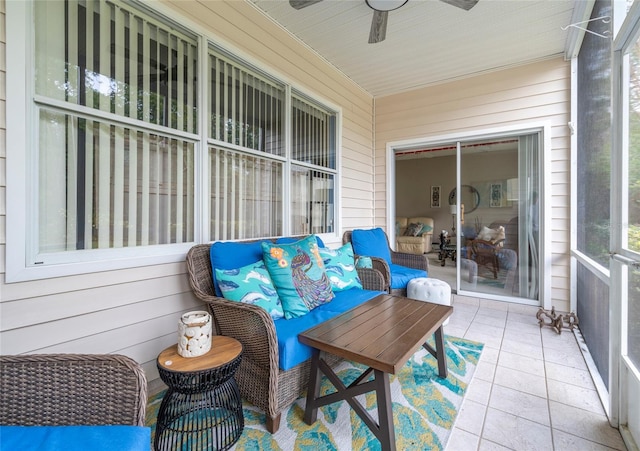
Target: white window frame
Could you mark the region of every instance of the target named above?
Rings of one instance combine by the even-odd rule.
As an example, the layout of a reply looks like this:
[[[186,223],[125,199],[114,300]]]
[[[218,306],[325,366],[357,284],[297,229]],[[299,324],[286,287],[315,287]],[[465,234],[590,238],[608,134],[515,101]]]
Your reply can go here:
[[[303,94],[336,113],[336,165],[335,172],[334,233],[319,234],[325,242],[337,242],[340,228],[341,143],[342,109],[297,85],[270,68],[264,68],[241,51],[221,41],[208,30],[176,16],[176,12],[163,5],[143,6],[179,23],[198,36],[199,46],[199,105],[200,109],[198,141],[195,145],[194,166],[195,189],[194,210],[194,242],[186,243],[75,251],[64,253],[72,258],[50,265],[42,265],[37,262],[27,262],[29,236],[35,236],[37,221],[29,224],[27,217],[37,218],[37,204],[28,200],[34,199],[33,186],[29,182],[29,176],[37,172],[35,153],[38,138],[32,81],[34,73],[32,62],[34,47],[32,32],[35,26],[32,1],[6,3],[6,60],[8,68],[24,67],[24,71],[8,70],[6,77],[7,107],[6,130],[7,153],[6,158],[6,238],[6,255],[5,282],[9,283],[163,264],[182,262],[188,249],[197,242],[209,242],[207,222],[209,217],[207,184],[208,142],[206,87],[206,55],[210,44],[223,48],[238,59],[258,68],[286,85],[286,159],[283,186],[289,186],[291,158],[289,113],[291,89]],[[289,234],[291,217],[289,190],[283,190],[283,236]]]

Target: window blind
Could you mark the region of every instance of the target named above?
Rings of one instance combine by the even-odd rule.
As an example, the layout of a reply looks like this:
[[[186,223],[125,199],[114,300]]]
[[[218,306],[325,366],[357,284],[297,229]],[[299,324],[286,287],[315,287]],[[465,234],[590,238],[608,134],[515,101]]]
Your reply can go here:
[[[292,158],[298,161],[327,168],[335,169],[335,113],[327,111],[318,106],[313,105],[304,98],[293,96],[292,101]]]
[[[213,241],[275,236],[282,235],[282,223],[283,207],[282,196],[283,162],[218,148],[211,148],[210,188],[211,196],[211,219],[210,236]]]
[[[63,2],[37,2],[36,23],[43,31],[36,41],[36,90],[45,106],[39,112],[40,134],[39,207],[39,252],[55,252],[65,250],[96,249],[188,242],[193,240],[194,194],[194,142],[171,134],[171,130],[197,133],[197,39],[124,6],[105,1],[101,2],[68,0]],[[162,127],[166,132],[145,130],[144,123]],[[72,113],[60,110],[56,101],[63,101]]]
[[[211,119],[210,124],[210,134],[212,139],[279,156],[284,156],[284,102],[285,92],[284,87],[246,66],[239,63],[233,58],[212,49],[209,58]]]

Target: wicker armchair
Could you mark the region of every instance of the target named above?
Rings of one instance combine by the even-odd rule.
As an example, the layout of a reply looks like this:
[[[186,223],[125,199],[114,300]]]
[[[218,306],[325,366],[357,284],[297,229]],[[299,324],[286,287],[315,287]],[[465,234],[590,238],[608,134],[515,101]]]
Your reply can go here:
[[[398,252],[392,250],[389,244],[388,236],[385,235],[391,256],[391,260],[393,264],[404,266],[410,268],[426,271],[428,274],[429,268],[429,261],[426,255],[422,255],[408,253]],[[391,289],[391,274],[389,266],[384,259],[377,257],[371,256],[373,268],[378,270],[383,275],[385,282],[385,291],[395,295],[406,296],[407,293],[406,288]],[[351,241],[352,231],[345,231],[342,238],[343,244]]]
[[[242,397],[266,413],[266,429],[273,434],[278,430],[282,411],[294,402],[306,390],[309,375],[310,359],[288,370],[284,371],[279,368],[279,354],[274,322],[268,312],[261,308],[253,305],[230,301],[215,295],[210,257],[210,244],[199,244],[189,250],[186,260],[190,283],[194,294],[207,305],[212,315],[217,333],[235,338],[243,344],[243,355],[241,363],[235,375]],[[359,276],[364,287],[369,290],[385,291],[383,276],[374,269],[358,269]]]
[[[0,356],[0,424],[19,426],[94,425],[123,425],[144,426],[147,397],[147,386],[144,372],[136,362],[125,356],[117,355],[50,354],[30,355]]]

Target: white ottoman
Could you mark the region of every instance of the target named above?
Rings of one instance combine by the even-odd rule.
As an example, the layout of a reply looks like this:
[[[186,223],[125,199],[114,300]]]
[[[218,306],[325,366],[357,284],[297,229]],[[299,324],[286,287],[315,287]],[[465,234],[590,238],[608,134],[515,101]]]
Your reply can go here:
[[[417,278],[410,280],[407,286],[407,297],[418,300],[430,302],[443,305],[451,305],[451,288],[449,284],[441,280],[433,278]],[[450,319],[446,319],[443,325],[447,325]]]

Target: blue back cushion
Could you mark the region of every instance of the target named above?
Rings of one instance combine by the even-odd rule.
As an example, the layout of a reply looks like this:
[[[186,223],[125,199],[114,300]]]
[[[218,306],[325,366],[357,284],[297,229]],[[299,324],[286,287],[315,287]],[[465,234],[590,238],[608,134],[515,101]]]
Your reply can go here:
[[[215,272],[215,269],[228,270],[236,269],[250,264],[262,259],[263,255],[262,252],[261,242],[214,242],[210,249],[210,256],[212,267],[214,287],[216,295],[222,297],[223,295],[219,288]],[[301,238],[282,237],[277,240],[278,243],[293,243]],[[315,236],[319,247],[325,247],[319,236]]]
[[[210,249],[210,256],[212,267],[212,275],[216,295],[222,298],[223,294],[218,285],[215,269],[226,270],[233,270],[256,262],[263,257],[261,242],[241,243],[243,242],[215,242]]]
[[[358,229],[353,230],[351,240],[355,254],[362,256],[370,256],[382,258],[387,261],[388,264],[391,264],[391,256],[385,232],[380,228],[368,229],[370,230]]]
[[[310,358],[312,354],[312,348],[298,341],[298,334],[316,325],[367,301],[380,294],[388,294],[383,292],[364,290],[353,288],[353,289],[337,292],[333,301],[319,306],[303,316],[291,319],[281,319],[274,321],[278,343],[279,357],[279,368],[285,371],[292,368]]]

